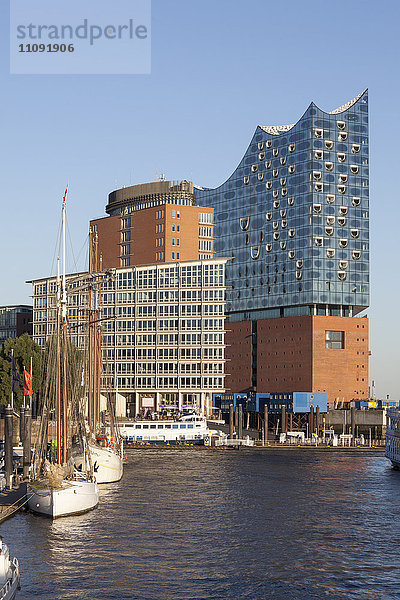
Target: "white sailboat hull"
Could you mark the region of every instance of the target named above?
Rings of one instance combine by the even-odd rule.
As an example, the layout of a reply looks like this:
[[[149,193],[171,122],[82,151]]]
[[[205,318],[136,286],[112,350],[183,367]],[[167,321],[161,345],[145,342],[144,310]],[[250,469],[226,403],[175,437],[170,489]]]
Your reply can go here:
[[[46,487],[46,480],[42,480],[37,486],[33,483],[27,486],[28,507],[32,512],[55,519],[55,518],[84,513],[94,508],[98,505],[98,490],[96,482],[80,481],[64,481],[61,488],[53,489]]]
[[[90,453],[95,475],[96,481],[99,484],[117,482],[122,478],[123,472],[123,462],[122,458],[114,449],[92,444],[88,445]]]

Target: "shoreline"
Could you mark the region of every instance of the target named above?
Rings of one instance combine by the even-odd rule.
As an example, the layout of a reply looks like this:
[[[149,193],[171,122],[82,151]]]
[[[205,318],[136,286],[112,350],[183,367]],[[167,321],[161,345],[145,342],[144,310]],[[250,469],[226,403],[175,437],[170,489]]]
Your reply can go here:
[[[149,444],[147,445],[133,445],[125,447],[125,451],[144,450],[163,450],[167,451],[172,450],[185,450],[190,449],[194,450],[231,451],[262,451],[264,452],[280,450],[285,452],[288,451],[292,452],[295,451],[338,453],[342,452],[349,453],[384,453],[385,446],[359,447],[340,447],[324,446],[320,445],[316,446],[307,445],[299,446],[297,445],[271,444],[267,446],[250,446],[244,445],[230,446],[209,446],[184,444],[180,445],[176,444],[166,445]]]

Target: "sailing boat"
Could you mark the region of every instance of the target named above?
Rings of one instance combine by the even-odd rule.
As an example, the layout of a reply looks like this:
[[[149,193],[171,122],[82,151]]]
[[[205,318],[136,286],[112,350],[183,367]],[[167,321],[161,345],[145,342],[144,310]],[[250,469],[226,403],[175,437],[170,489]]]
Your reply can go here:
[[[62,278],[60,279],[59,259],[57,278],[57,318],[55,335],[49,340],[42,379],[42,396],[44,404],[38,441],[35,447],[33,466],[34,480],[27,485],[28,508],[32,511],[52,518],[83,513],[98,506],[98,491],[88,450],[83,418],[80,379],[83,357],[72,345],[68,332],[65,263],[65,208],[68,185],[62,203]],[[56,444],[49,461],[47,455],[47,429],[53,398],[55,403],[57,429]],[[73,454],[68,448],[69,439],[80,446],[84,460],[76,465]]]
[[[88,442],[88,449],[94,468],[97,483],[110,483],[119,481],[123,474],[123,442],[118,430],[115,415],[115,407],[111,401],[110,394],[107,395],[107,407],[110,420],[110,435],[101,432],[100,421],[100,385],[102,366],[101,335],[100,297],[100,286],[109,275],[105,272],[99,273],[101,269],[101,261],[98,256],[98,244],[97,231],[91,229],[89,237],[89,318],[88,345],[88,425],[90,436]]]

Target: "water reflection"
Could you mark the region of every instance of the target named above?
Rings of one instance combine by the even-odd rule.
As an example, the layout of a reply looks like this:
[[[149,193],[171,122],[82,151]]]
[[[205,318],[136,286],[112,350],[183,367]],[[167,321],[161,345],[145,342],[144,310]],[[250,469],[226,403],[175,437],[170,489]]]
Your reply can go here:
[[[131,452],[122,482],[101,487],[99,508],[85,515],[51,522],[32,515],[20,515],[2,525],[2,534],[20,560],[23,586],[18,600],[90,599],[193,600],[279,599],[318,600],[328,597],[342,600],[379,598],[390,600],[398,597],[396,588],[400,573],[400,551],[393,541],[399,538],[399,517],[400,473],[393,471],[383,455],[298,452],[213,451],[196,449],[163,451],[150,449]]]

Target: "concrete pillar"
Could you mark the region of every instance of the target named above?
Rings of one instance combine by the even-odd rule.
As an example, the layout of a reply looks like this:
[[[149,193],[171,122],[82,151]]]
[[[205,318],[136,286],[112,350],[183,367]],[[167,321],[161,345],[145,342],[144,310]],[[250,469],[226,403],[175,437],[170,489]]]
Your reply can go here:
[[[310,406],[309,421],[309,434],[311,438],[313,431],[314,433],[314,410],[312,405]]]
[[[264,406],[264,445],[267,445],[268,439],[268,406],[266,403]]]
[[[230,404],[229,409],[229,439],[233,439],[234,429],[234,408],[233,404]]]
[[[351,433],[353,437],[352,438],[352,445],[355,445],[355,407],[352,406],[351,409],[351,416],[350,414],[351,420]]]
[[[289,431],[292,431],[293,429],[293,413],[289,413]]]
[[[6,482],[6,486],[10,489],[12,489],[13,462],[13,410],[9,404],[5,409],[5,448],[4,446],[5,454],[5,464]]]
[[[286,410],[285,406],[282,406],[281,411],[281,431],[282,433],[286,433],[287,432],[286,419]]]
[[[23,450],[23,476],[26,480],[29,476],[29,469],[31,462],[31,412],[29,408],[26,408],[24,417],[25,417],[24,429]]]
[[[316,408],[315,419],[315,425],[317,436],[319,436],[320,426],[320,408],[318,404]]]
[[[238,438],[241,439],[242,439],[243,433],[243,408],[241,404],[238,407]]]
[[[234,417],[235,430],[238,431],[238,405],[236,405],[234,413]]]

